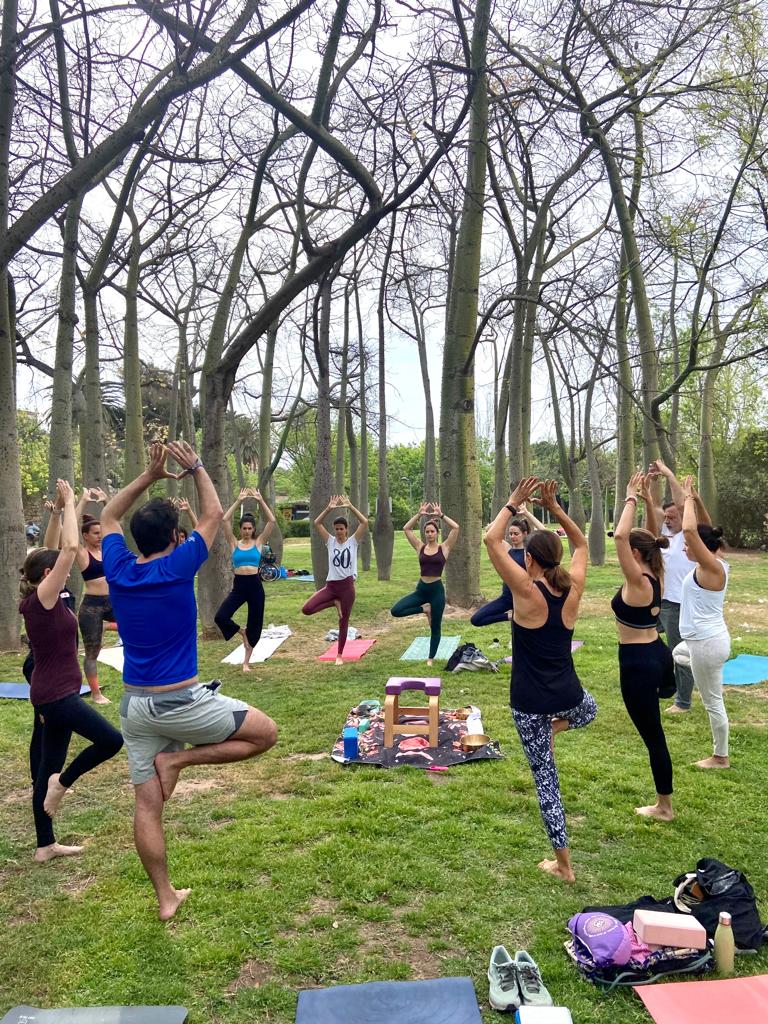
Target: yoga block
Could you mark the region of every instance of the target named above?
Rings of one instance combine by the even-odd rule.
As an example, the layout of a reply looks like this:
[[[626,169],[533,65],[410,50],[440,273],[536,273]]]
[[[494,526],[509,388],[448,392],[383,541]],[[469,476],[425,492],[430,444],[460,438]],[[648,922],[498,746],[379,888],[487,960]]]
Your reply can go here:
[[[386,684],[385,690],[386,694],[401,695],[402,691],[411,690],[422,691],[428,696],[439,696],[441,692],[441,677],[390,677]]]
[[[704,927],[692,916],[673,913],[666,913],[636,908],[633,919],[633,926],[638,939],[650,947],[665,946],[682,948],[707,949],[707,936]]]
[[[550,1006],[548,1007],[522,1006],[516,1011],[515,1018],[516,1024],[573,1024],[572,1016],[567,1008]]]

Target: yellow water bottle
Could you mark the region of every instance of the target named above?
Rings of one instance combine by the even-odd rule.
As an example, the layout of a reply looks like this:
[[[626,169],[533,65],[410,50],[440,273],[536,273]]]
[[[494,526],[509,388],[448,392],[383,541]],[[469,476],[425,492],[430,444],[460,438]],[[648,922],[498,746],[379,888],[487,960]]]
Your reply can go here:
[[[720,976],[725,977],[733,975],[734,971],[735,944],[733,935],[731,914],[727,912],[720,912],[719,920],[714,939],[714,953],[717,970]]]

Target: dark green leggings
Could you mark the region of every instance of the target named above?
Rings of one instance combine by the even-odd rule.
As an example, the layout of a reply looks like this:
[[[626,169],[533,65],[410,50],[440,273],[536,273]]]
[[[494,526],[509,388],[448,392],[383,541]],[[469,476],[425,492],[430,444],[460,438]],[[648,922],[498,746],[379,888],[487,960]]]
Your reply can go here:
[[[424,604],[429,604],[431,611],[431,633],[429,651],[429,659],[434,658],[439,647],[441,636],[441,624],[446,602],[444,585],[440,579],[428,584],[419,579],[414,592],[400,599],[391,609],[391,614],[395,617],[404,617],[422,613]]]

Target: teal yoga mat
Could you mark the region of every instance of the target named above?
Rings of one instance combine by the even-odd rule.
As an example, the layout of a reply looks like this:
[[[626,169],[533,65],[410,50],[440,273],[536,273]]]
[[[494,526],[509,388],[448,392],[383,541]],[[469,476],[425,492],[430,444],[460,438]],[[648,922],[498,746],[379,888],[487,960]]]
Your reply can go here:
[[[725,663],[723,670],[723,684],[728,685],[749,685],[768,681],[768,657],[745,654],[741,654]]]
[[[420,661],[426,661],[429,655],[429,649],[430,637],[421,636],[415,638],[399,660]],[[451,656],[458,646],[461,638],[457,636],[443,636],[434,658],[446,660]]]

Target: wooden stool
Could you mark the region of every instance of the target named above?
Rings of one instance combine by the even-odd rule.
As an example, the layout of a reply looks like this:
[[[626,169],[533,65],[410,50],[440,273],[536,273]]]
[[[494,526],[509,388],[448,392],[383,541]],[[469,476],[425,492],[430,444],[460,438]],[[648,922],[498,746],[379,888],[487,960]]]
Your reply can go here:
[[[437,677],[421,678],[392,677],[387,681],[384,709],[384,747],[392,747],[395,735],[427,735],[430,747],[438,747],[439,711],[439,702],[441,690],[441,679]],[[428,706],[414,707],[404,707],[398,703],[403,690],[416,690],[424,692],[429,698]],[[428,723],[401,723],[400,719],[402,715],[428,718]]]

